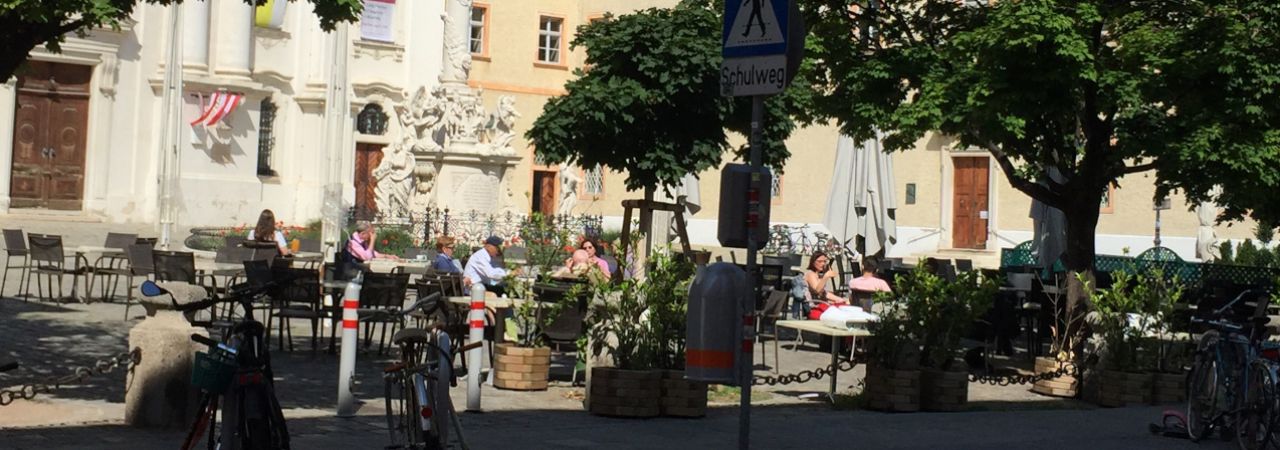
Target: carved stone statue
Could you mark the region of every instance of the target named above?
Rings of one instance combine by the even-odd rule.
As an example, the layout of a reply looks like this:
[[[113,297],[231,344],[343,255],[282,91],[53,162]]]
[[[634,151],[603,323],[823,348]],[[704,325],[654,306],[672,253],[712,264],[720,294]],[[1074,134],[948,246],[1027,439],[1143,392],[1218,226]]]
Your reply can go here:
[[[409,144],[414,152],[423,153],[443,151],[443,147],[436,139],[436,132],[439,130],[444,113],[443,108],[445,100],[443,90],[438,86],[428,94],[426,87],[420,87],[407,105],[395,107],[405,136],[401,139],[410,140]]]
[[[391,145],[391,153],[385,154],[378,167],[374,169],[372,175],[377,181],[375,192],[376,199],[379,210],[385,215],[395,217],[404,217],[408,214],[410,196],[414,181],[413,176],[417,166],[415,158],[408,145],[403,142]]]
[[[561,215],[571,215],[578,199],[578,187],[582,180],[573,168],[565,168],[560,171],[561,179],[561,196],[557,211]]]
[[[1219,242],[1213,225],[1217,218],[1218,212],[1217,206],[1210,202],[1204,202],[1196,206],[1196,211],[1199,222],[1196,245],[1196,253],[1197,257],[1206,262],[1214,261],[1220,258]]]
[[[489,137],[489,142],[491,153],[501,155],[515,155],[517,151],[510,145],[516,136],[515,129],[516,118],[522,117],[515,108],[515,98],[511,96],[501,96],[496,109],[490,116],[486,132]]]

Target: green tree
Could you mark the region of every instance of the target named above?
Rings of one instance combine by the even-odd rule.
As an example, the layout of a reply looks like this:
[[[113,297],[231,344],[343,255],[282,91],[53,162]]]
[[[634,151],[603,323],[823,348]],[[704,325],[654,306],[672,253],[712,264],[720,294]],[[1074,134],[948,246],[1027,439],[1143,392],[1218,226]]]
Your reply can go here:
[[[1209,166],[1219,175],[1235,170],[1231,178],[1249,178],[1218,196],[1234,214],[1267,184],[1275,187],[1280,165],[1280,97],[1280,5],[1270,0],[1128,1],[1098,0],[957,1],[951,0],[804,0],[819,58],[829,69],[817,83],[826,94],[817,100],[818,110],[837,119],[845,134],[868,139],[876,128],[887,133],[886,147],[893,150],[911,149],[926,133],[937,132],[955,139],[960,147],[988,150],[1013,188],[1066,213],[1068,242],[1064,262],[1070,272],[1092,273],[1100,199],[1109,185],[1125,175],[1155,170],[1162,190],[1182,188],[1194,198],[1209,197],[1219,179],[1194,169]],[[1071,276],[1071,301],[1085,300],[1084,285]],[[1064,182],[1047,179],[1051,167],[1065,175]]]
[[[750,125],[750,98],[725,98],[720,95],[721,12],[717,1],[687,0],[670,9],[651,9],[598,21],[580,27],[571,46],[586,48],[588,69],[576,72],[577,78],[566,84],[567,94],[550,100],[526,136],[548,163],[569,163],[584,167],[599,165],[627,175],[626,187],[637,190],[651,190],[659,186],[675,186],[685,174],[698,172],[720,164],[723,152],[729,148],[726,129],[746,134]],[[764,152],[766,165],[779,168],[789,155],[783,142],[796,126],[793,117],[805,122],[811,118],[805,112],[811,93],[795,88],[767,100]]]
[[[0,53],[0,82],[8,80],[28,58],[31,50],[40,45],[45,45],[50,51],[58,52],[67,34],[74,32],[83,35],[93,28],[105,27],[118,28],[121,22],[129,18],[140,1],[148,3],[165,5],[181,3],[180,0],[0,0],[0,42],[6,43]],[[308,0],[313,6],[324,30],[332,30],[337,22],[357,20],[362,7],[361,0]],[[242,0],[252,4],[264,4],[267,0]]]

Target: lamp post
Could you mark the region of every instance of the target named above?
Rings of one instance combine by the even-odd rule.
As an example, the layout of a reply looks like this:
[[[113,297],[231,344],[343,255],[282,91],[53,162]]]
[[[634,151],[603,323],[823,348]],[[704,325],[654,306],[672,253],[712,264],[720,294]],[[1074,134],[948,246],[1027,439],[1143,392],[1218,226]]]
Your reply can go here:
[[[343,227],[342,208],[342,157],[346,143],[346,133],[349,104],[348,93],[348,25],[340,22],[332,34],[331,61],[329,82],[326,90],[325,119],[325,138],[327,162],[325,184],[322,202],[322,238],[327,247],[336,251],[342,240],[341,232]]]
[[[177,195],[180,165],[180,153],[179,130],[184,126],[181,119],[183,82],[182,53],[182,23],[181,12],[182,4],[171,4],[169,8],[169,45],[164,76],[162,131],[160,150],[160,171],[158,178],[158,218],[161,226],[160,247],[164,249],[170,248],[173,231],[178,216]]]
[[[1171,204],[1170,199],[1166,196],[1154,202],[1153,209],[1155,211],[1154,238],[1154,246],[1157,247],[1161,246],[1160,229],[1161,231],[1161,211],[1171,209]]]

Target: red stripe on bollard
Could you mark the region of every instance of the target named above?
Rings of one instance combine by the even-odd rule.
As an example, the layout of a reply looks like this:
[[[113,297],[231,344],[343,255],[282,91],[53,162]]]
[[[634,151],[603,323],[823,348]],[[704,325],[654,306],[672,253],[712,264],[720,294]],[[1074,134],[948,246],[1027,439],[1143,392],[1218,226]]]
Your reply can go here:
[[[484,326],[484,320],[471,320],[470,323],[471,328],[483,328]]]
[[[356,329],[358,325],[358,320],[348,319],[343,319],[343,329]]]
[[[485,302],[483,301],[480,301],[476,302],[472,302],[470,305],[471,309],[475,310],[484,309]]]
[[[349,299],[345,299],[343,306],[344,308],[357,309],[359,308],[359,300]]]

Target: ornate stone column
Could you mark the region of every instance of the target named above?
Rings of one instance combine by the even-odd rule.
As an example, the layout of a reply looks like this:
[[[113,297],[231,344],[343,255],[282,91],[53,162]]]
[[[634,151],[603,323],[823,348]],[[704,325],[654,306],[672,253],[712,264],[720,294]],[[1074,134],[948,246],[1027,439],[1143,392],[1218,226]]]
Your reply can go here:
[[[209,0],[201,0],[197,1],[187,1],[182,6],[184,10],[182,16],[183,42],[183,64],[184,68],[202,71],[207,70],[209,66],[209,31],[210,5]]]
[[[469,43],[471,4],[472,0],[446,0],[444,19],[444,40],[443,63],[440,79],[442,83],[448,84],[460,83],[464,86],[468,80],[471,61]]]
[[[215,74],[239,77],[247,77],[251,74],[253,37],[253,18],[254,10],[252,6],[242,1],[223,1],[217,3],[217,27],[215,37]]]

